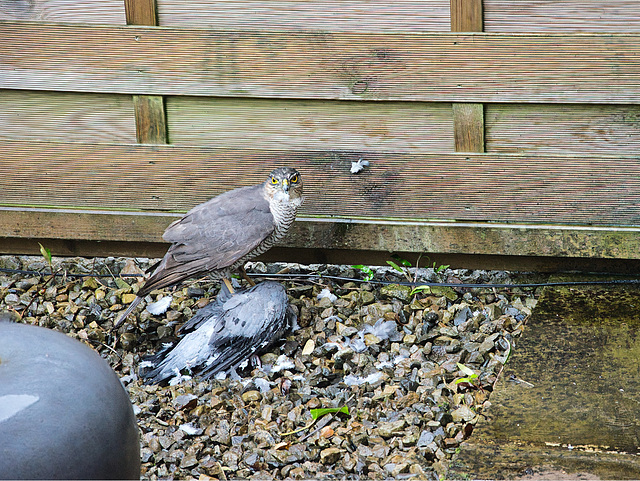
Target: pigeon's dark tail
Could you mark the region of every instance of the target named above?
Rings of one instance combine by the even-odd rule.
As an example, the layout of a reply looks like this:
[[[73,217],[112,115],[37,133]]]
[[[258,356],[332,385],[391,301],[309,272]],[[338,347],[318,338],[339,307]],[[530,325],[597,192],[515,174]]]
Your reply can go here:
[[[166,384],[170,378],[174,376],[176,373],[168,372],[163,372],[161,364],[175,346],[176,342],[169,342],[167,343],[163,343],[162,349],[157,353],[152,355],[144,356],[140,365],[138,373],[146,385],[153,384]]]

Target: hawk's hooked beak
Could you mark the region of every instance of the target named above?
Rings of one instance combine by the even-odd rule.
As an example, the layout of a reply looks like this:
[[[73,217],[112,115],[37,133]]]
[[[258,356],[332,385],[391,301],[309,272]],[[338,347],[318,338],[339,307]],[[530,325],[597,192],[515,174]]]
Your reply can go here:
[[[282,184],[284,192],[287,193],[289,192],[290,184],[288,179],[283,179]]]

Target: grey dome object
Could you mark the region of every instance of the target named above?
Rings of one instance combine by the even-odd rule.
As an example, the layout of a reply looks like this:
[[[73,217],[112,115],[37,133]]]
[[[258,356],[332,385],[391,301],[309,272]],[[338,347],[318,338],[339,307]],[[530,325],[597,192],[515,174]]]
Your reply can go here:
[[[140,479],[140,451],[138,430],[131,403],[118,377],[105,360],[87,346],[61,333],[35,326],[0,321],[0,479]]]
[[[296,317],[289,305],[285,288],[276,282],[265,281],[250,288],[238,291],[231,295],[223,288],[217,299],[198,311],[179,331],[186,335],[175,345],[168,345],[156,355],[146,358],[141,365],[140,375],[149,383],[164,383],[175,377],[179,378],[183,371],[198,375],[205,379],[236,367],[252,356],[266,351],[286,335],[293,327]]]

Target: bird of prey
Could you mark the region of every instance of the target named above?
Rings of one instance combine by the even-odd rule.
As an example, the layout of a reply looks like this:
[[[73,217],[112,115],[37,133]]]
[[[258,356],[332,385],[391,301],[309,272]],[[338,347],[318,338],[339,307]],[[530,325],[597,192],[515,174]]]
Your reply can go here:
[[[285,235],[292,224],[298,209],[303,202],[301,177],[294,168],[280,167],[272,171],[264,182],[260,184],[231,190],[193,208],[180,219],[169,225],[162,236],[164,240],[172,243],[162,260],[152,268],[152,273],[138,292],[136,298],[116,322],[116,327],[134,310],[144,296],[154,290],[177,284],[194,277],[208,275],[216,279],[228,280],[233,269],[243,266],[245,262],[265,252]]]
[[[219,372],[231,370],[251,357],[266,351],[290,331],[296,322],[296,316],[288,303],[288,299],[284,286],[272,281],[264,281],[248,289],[240,290],[228,295],[220,294],[216,300],[198,311],[179,331],[186,335],[175,345],[168,345],[156,355],[147,358],[140,364],[140,374],[147,384],[156,383],[166,383],[176,376],[179,380],[183,371],[199,375],[205,379],[214,376]]]

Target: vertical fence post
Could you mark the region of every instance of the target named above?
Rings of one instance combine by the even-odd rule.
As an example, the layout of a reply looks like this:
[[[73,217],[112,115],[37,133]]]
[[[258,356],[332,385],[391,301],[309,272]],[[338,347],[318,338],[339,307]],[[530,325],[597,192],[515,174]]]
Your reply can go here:
[[[484,123],[484,105],[480,103],[453,103],[452,107],[453,112],[455,150],[459,152],[485,152]],[[450,0],[451,32],[483,32],[483,9],[482,0]]]
[[[136,133],[137,142],[149,144],[163,144],[168,142],[166,116],[164,97],[160,96],[142,95],[133,95],[133,102],[135,111]],[[127,25],[140,25],[157,26],[156,0],[124,0],[126,20]]]

